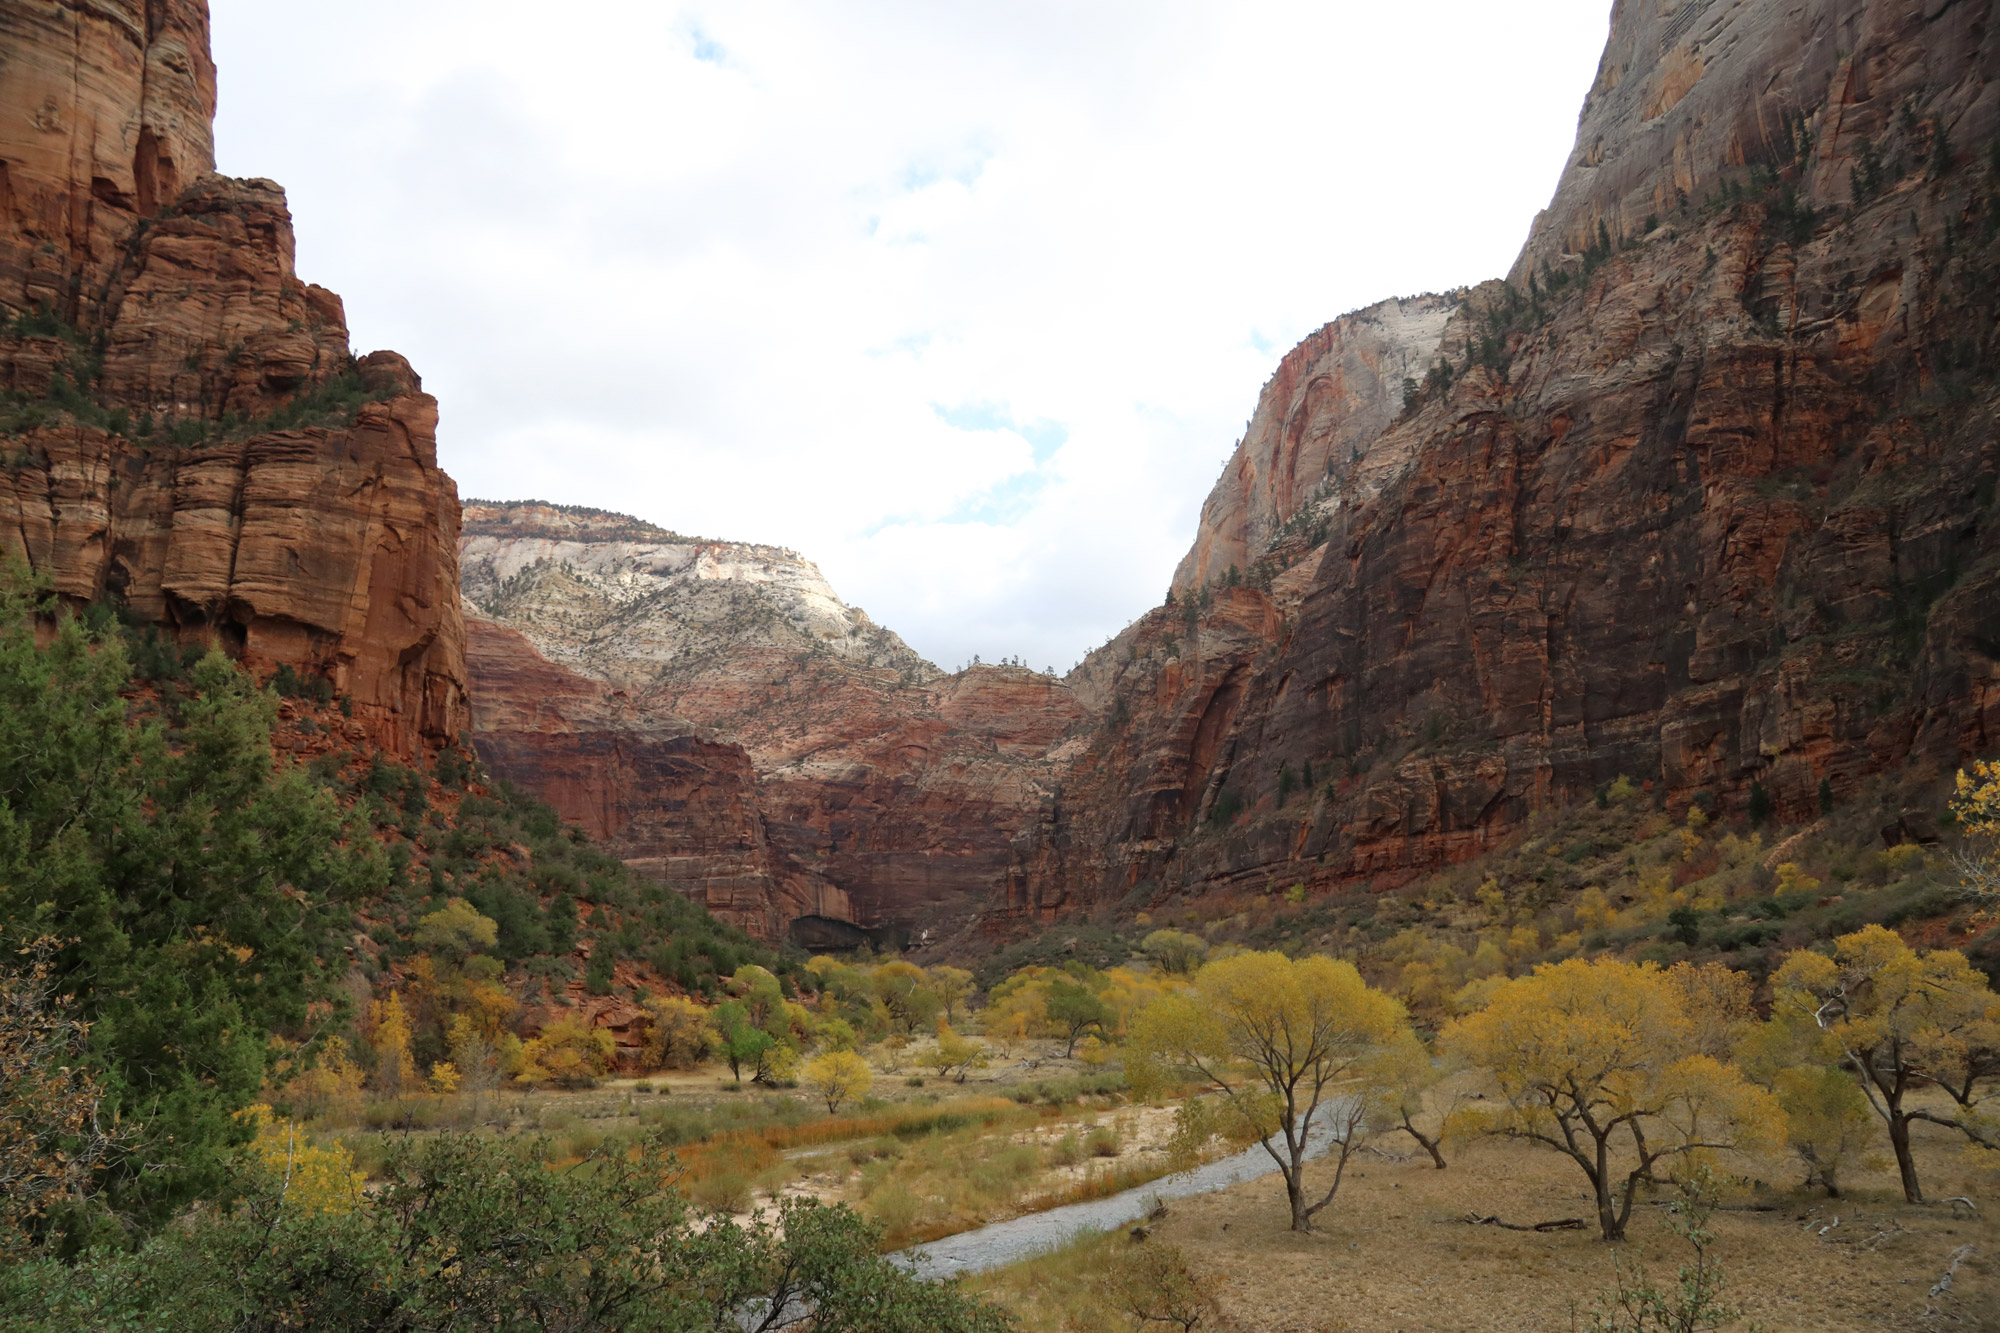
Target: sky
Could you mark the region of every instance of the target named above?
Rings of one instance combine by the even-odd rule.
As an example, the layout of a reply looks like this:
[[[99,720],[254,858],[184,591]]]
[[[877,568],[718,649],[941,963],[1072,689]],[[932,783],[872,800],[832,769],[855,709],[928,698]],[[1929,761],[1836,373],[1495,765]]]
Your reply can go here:
[[[220,170],[283,182],[297,223],[300,274],[343,295],[356,352],[391,347],[407,355],[442,402],[441,458],[465,497],[547,500],[626,512],[690,535],[789,546],[817,562],[840,594],[948,670],[978,655],[1064,669],[1161,599],[1206,497],[1284,351],[1334,316],[1385,297],[1446,289],[1503,274],[1556,186],[1606,34],[1610,0],[1059,0],[973,4],[934,0],[598,0],[582,5],[493,0],[211,0],[222,99],[216,134]]]

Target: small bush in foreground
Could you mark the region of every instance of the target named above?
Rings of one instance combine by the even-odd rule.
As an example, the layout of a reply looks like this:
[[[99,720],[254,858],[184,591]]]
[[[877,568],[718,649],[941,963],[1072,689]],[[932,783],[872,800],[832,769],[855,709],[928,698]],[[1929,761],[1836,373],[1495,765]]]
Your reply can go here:
[[[1618,1264],[1616,1286],[1590,1314],[1585,1333],[1710,1333],[1733,1326],[1742,1316],[1742,1311],[1726,1303],[1722,1296],[1726,1275],[1711,1253],[1715,1238],[1706,1226],[1714,1208],[1712,1196],[1702,1191],[1702,1181],[1689,1196],[1670,1205],[1669,1230],[1693,1249],[1692,1260],[1678,1270],[1676,1284],[1667,1288],[1656,1287],[1643,1270]]]
[[[1128,1314],[1141,1327],[1157,1324],[1186,1332],[1219,1326],[1223,1318],[1216,1298],[1217,1284],[1213,1278],[1193,1268],[1180,1248],[1162,1243],[1142,1243],[1127,1251],[1115,1265],[1104,1283],[1108,1303]]]

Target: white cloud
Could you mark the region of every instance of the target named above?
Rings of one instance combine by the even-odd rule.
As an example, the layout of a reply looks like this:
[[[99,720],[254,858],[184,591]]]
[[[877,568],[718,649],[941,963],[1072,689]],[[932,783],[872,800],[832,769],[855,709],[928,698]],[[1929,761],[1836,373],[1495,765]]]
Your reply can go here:
[[[443,458],[467,495],[543,498],[628,511],[687,532],[793,546],[819,561],[839,591],[943,665],[1015,654],[1063,668],[1158,599],[1201,504],[1278,356],[1327,318],[1371,301],[1502,273],[1555,184],[1605,34],[1606,0],[1405,0],[1401,3],[1120,0],[944,5],[913,0],[602,0],[583,8],[502,0],[349,0],[339,6],[212,0],[223,95],[217,142],[224,171],[277,178],[291,189],[304,275],[344,294],[357,346],[403,350],[444,402]]]

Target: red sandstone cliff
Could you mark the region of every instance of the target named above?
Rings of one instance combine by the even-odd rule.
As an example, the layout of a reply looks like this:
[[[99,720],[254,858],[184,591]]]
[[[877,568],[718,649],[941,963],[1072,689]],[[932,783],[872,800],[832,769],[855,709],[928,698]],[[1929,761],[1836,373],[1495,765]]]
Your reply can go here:
[[[2000,53],[1987,6],[1900,0],[1798,6],[1778,0],[1705,0],[1665,7],[1626,0],[1615,9],[1612,35],[1568,171],[1514,274],[1466,294],[1422,393],[1358,455],[1399,461],[1374,498],[1325,513],[1325,552],[1269,589],[1181,586],[1177,605],[1148,615],[1078,673],[1080,695],[1125,709],[1077,762],[1012,908],[1033,915],[1155,888],[1399,880],[1489,847],[1543,805],[1578,800],[1620,773],[1662,785],[1674,804],[1705,791],[1738,810],[1756,784],[1791,818],[1858,794],[1872,775],[1913,765],[1935,771],[2000,745],[2000,515],[1995,512],[2000,346],[1991,315],[2000,289]],[[1298,374],[1278,377],[1260,408],[1262,451],[1238,455],[1266,476],[1298,407]],[[1283,507],[1246,498],[1203,535],[1262,529],[1240,516]]]
[[[209,19],[205,0],[96,0],[92,3],[12,0],[0,5],[0,49],[6,53],[6,117],[0,117],[0,203],[7,225],[0,237],[0,298],[16,308],[46,305],[93,327],[139,221],[175,203],[184,188],[214,170],[212,124],[216,102],[216,73],[209,49]]]
[[[838,905],[859,925],[916,929],[957,923],[998,903],[1046,819],[1065,737],[1083,713],[1062,683],[1022,668],[984,667],[947,677],[835,595],[814,566],[790,551],[679,537],[625,516],[542,505],[469,503],[462,552],[466,596],[548,656],[617,694],[622,725],[663,733],[695,727],[749,756],[773,864],[805,872],[822,916]],[[565,793],[617,786],[610,762],[580,758],[562,723],[547,717],[511,725],[503,742],[483,700],[475,711],[475,738],[495,770],[567,810]],[[503,686],[483,648],[471,659],[475,699]],[[649,834],[635,828],[608,838],[619,854],[643,863]],[[765,919],[802,914],[806,900],[780,884]],[[655,803],[644,778],[627,789],[635,809]],[[749,922],[756,909],[733,905],[721,913]],[[677,779],[659,787],[670,802]]]
[[[0,0],[6,78],[0,144],[0,379],[13,404],[0,418],[8,464],[0,480],[0,548],[25,560],[75,603],[111,596],[183,638],[217,639],[261,672],[283,665],[328,677],[377,745],[403,756],[456,739],[465,722],[463,633],[457,591],[457,494],[436,460],[437,406],[400,356],[351,357],[340,299],[296,277],[291,217],[277,185],[213,175],[214,73],[202,0],[100,0],[87,4]]]
[[[751,759],[740,747],[702,738],[684,721],[635,709],[626,693],[548,661],[517,631],[474,615],[467,620],[474,740],[487,771],[523,785],[638,871],[704,904],[714,915],[764,939],[782,939],[792,921],[807,916],[852,920],[846,896],[822,877],[805,871],[772,846]]]

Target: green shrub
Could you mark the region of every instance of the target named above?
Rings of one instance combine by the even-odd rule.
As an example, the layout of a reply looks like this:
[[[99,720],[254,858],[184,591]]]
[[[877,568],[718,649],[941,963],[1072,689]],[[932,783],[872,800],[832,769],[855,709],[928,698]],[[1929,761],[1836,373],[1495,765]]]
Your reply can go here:
[[[660,1186],[675,1170],[664,1149],[653,1143],[559,1167],[548,1141],[449,1133],[399,1144],[383,1166],[384,1190],[344,1212],[282,1207],[289,1182],[268,1173],[246,1175],[231,1192],[236,1205],[200,1210],[141,1249],[91,1252],[74,1264],[43,1259],[0,1270],[0,1324],[14,1333],[73,1333],[116,1327],[131,1333],[193,1333],[220,1328],[398,1329],[410,1333],[444,1333],[473,1327],[516,1333],[553,1327],[657,1333],[683,1328],[734,1327],[747,1308],[812,1309],[816,1326],[886,1333],[1000,1333],[1009,1323],[998,1311],[948,1285],[921,1282],[880,1254],[882,1233],[846,1209],[798,1199],[783,1199],[770,1226],[750,1225],[698,1212],[683,1193]],[[891,1196],[881,1213],[907,1226],[916,1220],[915,1200]]]

